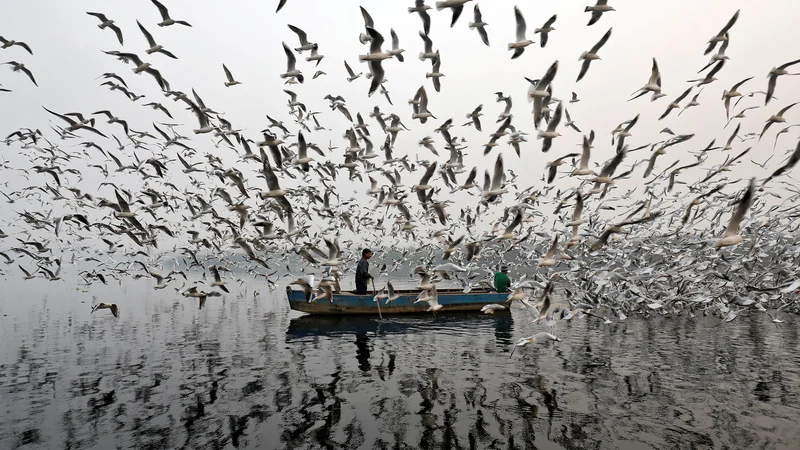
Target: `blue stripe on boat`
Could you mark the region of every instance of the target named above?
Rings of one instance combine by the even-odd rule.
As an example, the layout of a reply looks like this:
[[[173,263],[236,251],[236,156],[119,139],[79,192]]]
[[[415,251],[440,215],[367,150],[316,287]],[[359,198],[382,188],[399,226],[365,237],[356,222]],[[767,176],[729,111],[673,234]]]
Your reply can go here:
[[[321,300],[314,302],[308,302],[303,291],[286,287],[287,297],[291,309],[312,314],[343,315],[354,314],[378,314],[378,309],[374,300],[374,294],[358,295],[348,292],[342,292],[334,295],[334,299],[332,303],[327,300]],[[455,311],[477,311],[486,305],[496,303],[504,303],[510,294],[485,291],[473,291],[467,294],[459,290],[438,290],[438,302],[443,306],[440,312]],[[414,303],[419,291],[413,292],[397,292],[401,297],[387,305],[383,299],[380,306],[381,314],[398,314],[421,313],[427,312],[429,306],[426,302]]]

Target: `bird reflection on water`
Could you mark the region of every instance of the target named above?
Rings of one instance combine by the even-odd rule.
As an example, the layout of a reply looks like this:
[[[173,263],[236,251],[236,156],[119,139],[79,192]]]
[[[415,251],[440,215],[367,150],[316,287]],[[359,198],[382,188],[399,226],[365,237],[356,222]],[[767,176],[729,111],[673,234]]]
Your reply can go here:
[[[527,315],[519,310],[495,315],[447,314],[400,317],[298,317],[289,312],[280,290],[275,294],[257,297],[212,299],[199,311],[195,300],[152,291],[141,299],[141,308],[127,308],[123,323],[109,314],[88,314],[80,303],[35,299],[3,319],[4,342],[0,367],[0,448],[368,448],[722,448],[788,448],[800,434],[795,425],[799,407],[798,333],[791,317],[779,329],[761,316],[749,316],[716,328],[713,318],[664,317],[641,320],[635,316],[610,326],[590,320],[568,322],[558,332],[563,341],[520,347],[511,360],[508,356],[516,340],[535,331]]]

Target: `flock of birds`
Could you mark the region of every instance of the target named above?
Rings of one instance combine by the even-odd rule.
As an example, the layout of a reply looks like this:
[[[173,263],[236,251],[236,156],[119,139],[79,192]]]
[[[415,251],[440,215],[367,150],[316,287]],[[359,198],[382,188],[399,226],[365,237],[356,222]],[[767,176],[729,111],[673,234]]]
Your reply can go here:
[[[501,262],[520,275],[506,304],[486,307],[487,314],[519,303],[532,312],[537,322],[548,324],[583,316],[622,321],[629,314],[716,313],[727,323],[746,310],[760,310],[779,322],[777,312],[796,310],[798,244],[795,220],[800,214],[800,189],[789,173],[800,159],[800,143],[785,156],[777,148],[779,138],[798,123],[777,131],[773,154],[763,162],[750,161],[772,173],[765,179],[730,179],[731,169],[747,173],[745,157],[754,143],[769,135],[772,124],[784,124],[793,103],[780,106],[759,131],[745,133],[747,110],[772,107],[781,80],[800,59],[780,64],[767,74],[766,91],[746,91],[758,87],[751,76],[721,91],[728,124],[737,123],[723,146],[713,141],[696,152],[687,149],[694,135],[661,130],[667,138],[630,148],[632,130],[643,118],[637,115],[611,130],[614,156],[606,162],[592,160],[596,132],[582,133],[566,109],[580,100],[576,92],[559,100],[554,87],[565,77],[557,60],[537,79],[526,78],[539,150],[546,154],[555,143],[581,135],[581,151],[557,155],[547,165],[541,185],[532,184],[534,169],[508,170],[499,141],[504,137],[519,156],[527,144],[529,119],[511,116],[512,96],[496,92],[496,101],[506,105],[482,150],[485,159],[494,163],[491,171],[463,165],[468,143],[457,135],[453,117],[445,120],[418,144],[431,154],[397,154],[397,137],[409,130],[402,120],[426,122],[439,119],[428,109],[429,91],[423,83],[406,106],[393,107],[387,86],[387,73],[405,58],[397,33],[390,28],[391,50],[384,41],[385,30],[361,7],[365,27],[357,37],[368,49],[347,59],[365,62],[368,74],[358,73],[345,61],[346,82],[369,79],[365,95],[381,94],[396,112],[386,113],[377,105],[366,116],[351,113],[342,96],[326,95],[332,114],[342,114],[348,123],[341,146],[315,144],[313,135],[329,130],[321,124],[327,114],[311,110],[287,86],[289,122],[274,119],[282,111],[272,111],[255,141],[205,102],[193,88],[188,93],[175,89],[162,71],[133,52],[113,50],[104,53],[155,80],[147,95],[134,93],[122,75],[111,71],[101,74],[102,85],[154,110],[152,130],[135,130],[110,111],[57,112],[43,106],[57,125],[16,129],[3,139],[30,163],[17,168],[4,161],[1,170],[29,178],[30,187],[0,190],[16,214],[9,235],[0,231],[1,258],[18,265],[26,279],[59,280],[64,254],[72,253],[71,263],[95,264],[79,274],[87,284],[131,277],[152,277],[155,290],[172,286],[184,295],[201,299],[229,292],[225,280],[245,281],[237,272],[264,278],[273,286],[282,267],[296,255],[307,275],[290,283],[317,294],[311,301],[332,300],[343,275],[354,267],[361,246],[375,247],[382,275],[396,275],[406,265],[419,277],[420,301],[429,303],[431,312],[447,309],[437,302],[436,284],[457,278],[466,290],[491,284],[479,278]],[[704,53],[712,58],[686,90],[667,105],[659,120],[711,100],[711,90],[729,59],[726,53],[740,11],[710,38]],[[318,42],[300,28],[289,24],[300,46],[282,45],[287,61],[285,72],[277,74],[288,85],[327,82],[332,65]],[[432,7],[418,0],[406,10],[421,18],[419,59],[432,65],[420,80],[442,91],[442,59],[430,36]],[[538,39],[540,47],[557,38],[555,14],[530,34],[522,10],[515,6],[516,38],[506,48],[516,60]],[[160,93],[196,116],[195,137],[212,136],[219,152],[199,156],[192,137],[180,134],[180,124],[161,122],[181,117],[165,102],[144,102]],[[604,48],[613,44],[611,27],[582,56],[576,84],[591,71],[614,70],[597,63]],[[649,78],[630,100],[650,94],[652,102],[663,97],[660,68],[654,57]],[[137,20],[138,27],[148,43],[146,57],[178,59]],[[103,13],[87,12],[123,46],[126,29]],[[585,8],[591,26],[604,23],[614,8],[602,0]],[[478,2],[474,2],[473,19],[468,25],[488,47],[491,41]],[[20,49],[18,59],[34,57],[34,47],[0,36],[4,56]],[[151,0],[162,18],[157,27],[190,26],[157,0]],[[456,25],[468,0],[436,1],[436,11],[451,11],[451,27]],[[167,265],[214,275],[207,287],[189,283],[185,270],[166,270]],[[368,201],[339,191],[336,179],[364,185]],[[658,168],[658,158],[670,151],[691,155],[688,162]],[[223,63],[219,87],[239,89],[242,84]],[[466,115],[467,125],[482,133],[482,104]],[[453,214],[451,196],[464,191],[474,200]],[[35,74],[22,62],[5,62],[36,85]],[[399,297],[389,282],[375,300],[389,302]],[[642,185],[622,193],[618,180],[639,177]],[[517,344],[558,339],[543,331]],[[98,185],[82,181],[89,171],[106,179]],[[118,304],[98,303],[91,310],[108,309],[118,317]],[[722,165],[705,164],[715,153],[727,155]],[[581,180],[577,187],[559,189],[564,179]],[[171,174],[181,171],[188,183],[177,186]],[[689,182],[682,173],[690,170],[704,174]],[[163,239],[175,244],[163,252]],[[79,152],[65,143],[81,143]]]

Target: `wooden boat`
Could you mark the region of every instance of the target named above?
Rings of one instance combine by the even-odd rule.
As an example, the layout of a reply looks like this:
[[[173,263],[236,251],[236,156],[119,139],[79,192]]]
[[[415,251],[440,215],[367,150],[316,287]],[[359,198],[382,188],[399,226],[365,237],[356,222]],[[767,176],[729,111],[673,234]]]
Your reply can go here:
[[[373,294],[359,295],[345,291],[334,294],[333,301],[321,300],[314,302],[309,302],[302,290],[293,290],[291,286],[286,286],[287,298],[291,309],[312,314],[327,315],[348,315],[367,314],[378,315],[378,309]],[[440,312],[457,311],[479,311],[484,305],[506,302],[509,293],[500,293],[483,290],[478,290],[465,293],[459,289],[443,289],[438,291],[438,301],[442,306]],[[426,313],[429,306],[426,302],[414,303],[419,293],[419,290],[398,290],[394,292],[401,296],[387,305],[385,299],[381,300],[380,313],[384,315],[391,314],[403,314]]]

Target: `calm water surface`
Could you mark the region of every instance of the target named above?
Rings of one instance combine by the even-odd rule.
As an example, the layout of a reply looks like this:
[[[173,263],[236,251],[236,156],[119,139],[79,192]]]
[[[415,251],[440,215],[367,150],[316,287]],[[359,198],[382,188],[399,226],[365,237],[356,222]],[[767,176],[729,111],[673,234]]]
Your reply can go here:
[[[560,323],[554,332],[564,341],[521,348],[509,359],[512,342],[543,329],[532,324],[524,310],[495,317],[471,314],[386,318],[316,318],[289,312],[283,291],[250,284],[247,292],[209,299],[201,310],[196,299],[181,298],[174,290],[152,291],[149,280],[130,281],[122,286],[93,286],[87,294],[65,284],[34,280],[26,284],[6,282],[0,304],[0,449],[224,448],[333,449],[469,449],[615,449],[798,448],[800,437],[800,384],[797,321],[790,317],[777,328],[767,318],[752,314],[720,327],[715,317],[631,317],[625,322],[607,326],[595,320]],[[121,317],[115,320],[107,310],[89,315],[92,298],[120,303]]]

